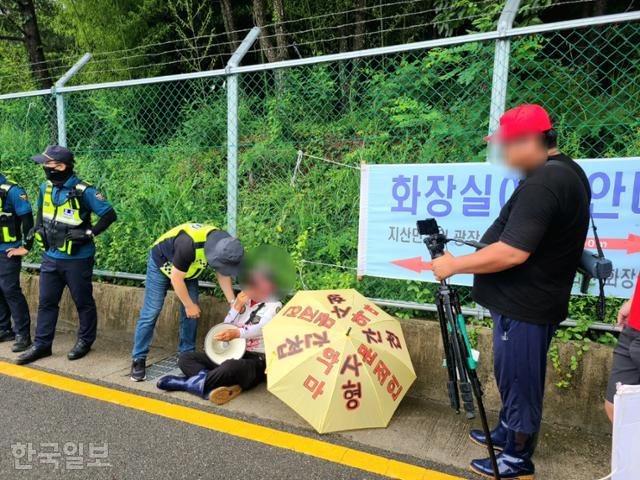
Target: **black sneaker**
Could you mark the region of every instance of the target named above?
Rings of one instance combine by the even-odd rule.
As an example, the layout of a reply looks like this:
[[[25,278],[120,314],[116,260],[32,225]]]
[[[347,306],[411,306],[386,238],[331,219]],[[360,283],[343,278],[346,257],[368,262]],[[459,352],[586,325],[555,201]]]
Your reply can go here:
[[[0,331],[0,342],[12,341],[15,339],[15,335],[13,331],[9,330],[2,330],[4,331]]]
[[[132,360],[131,372],[130,375],[132,381],[140,382],[146,380],[146,359],[142,358]]]
[[[12,347],[12,352],[16,353],[25,351],[32,345],[31,339],[29,335],[16,335],[15,342]]]

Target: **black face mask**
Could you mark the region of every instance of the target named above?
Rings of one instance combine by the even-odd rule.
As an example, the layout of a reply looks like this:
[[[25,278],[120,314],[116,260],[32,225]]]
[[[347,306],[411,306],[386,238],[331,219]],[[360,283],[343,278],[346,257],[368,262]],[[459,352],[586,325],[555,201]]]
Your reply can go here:
[[[47,167],[43,167],[46,177],[48,180],[57,185],[61,185],[65,183],[69,179],[73,173],[72,169],[68,167],[63,171],[59,171],[54,168]]]

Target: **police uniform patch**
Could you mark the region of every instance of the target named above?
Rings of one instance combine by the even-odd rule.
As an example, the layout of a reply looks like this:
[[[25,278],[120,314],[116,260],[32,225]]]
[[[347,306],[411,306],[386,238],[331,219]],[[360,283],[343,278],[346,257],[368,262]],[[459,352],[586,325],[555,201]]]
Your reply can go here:
[[[19,195],[20,199],[22,199],[24,201],[28,201],[28,195],[25,193]]]
[[[97,200],[104,201],[105,199],[105,198],[103,194],[99,192],[96,192],[95,196]]]

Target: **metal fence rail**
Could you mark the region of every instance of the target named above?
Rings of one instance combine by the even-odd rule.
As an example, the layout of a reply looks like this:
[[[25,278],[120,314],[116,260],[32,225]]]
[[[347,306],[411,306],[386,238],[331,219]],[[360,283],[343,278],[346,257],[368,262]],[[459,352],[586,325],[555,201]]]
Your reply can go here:
[[[225,69],[161,77],[86,85],[64,84],[89,58],[85,57],[53,89],[0,95],[0,160],[2,167],[34,197],[40,179],[28,158],[48,143],[65,142],[77,154],[80,175],[102,188],[118,210],[120,220],[99,238],[98,273],[123,272],[137,280],[144,272],[147,251],[154,238],[176,224],[188,220],[212,222],[236,231],[248,246],[273,241],[288,246],[300,267],[301,282],[310,288],[355,286],[358,210],[358,172],[352,167],[362,163],[464,162],[485,160],[484,133],[493,129],[505,106],[525,102],[542,104],[553,113],[564,151],[575,157],[632,156],[640,149],[640,11],[518,28],[511,27],[519,1],[509,0],[495,31],[331,55],[246,66],[239,63],[258,35],[257,29],[252,30]],[[366,278],[356,285],[362,292],[396,308],[431,309],[432,293],[425,284]],[[463,294],[471,312],[479,312]]]

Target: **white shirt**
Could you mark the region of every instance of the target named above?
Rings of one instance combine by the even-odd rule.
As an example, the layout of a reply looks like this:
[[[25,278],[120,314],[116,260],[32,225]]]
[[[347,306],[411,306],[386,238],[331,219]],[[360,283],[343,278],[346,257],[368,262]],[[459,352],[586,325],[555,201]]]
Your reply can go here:
[[[252,306],[248,305],[245,306],[244,312],[240,313],[232,306],[224,321],[227,324],[232,324],[239,328],[240,332],[240,337],[247,339],[246,350],[253,352],[264,353],[264,345],[262,333],[262,329],[278,312],[282,306],[281,302],[277,301],[266,301],[261,303],[257,303]]]

